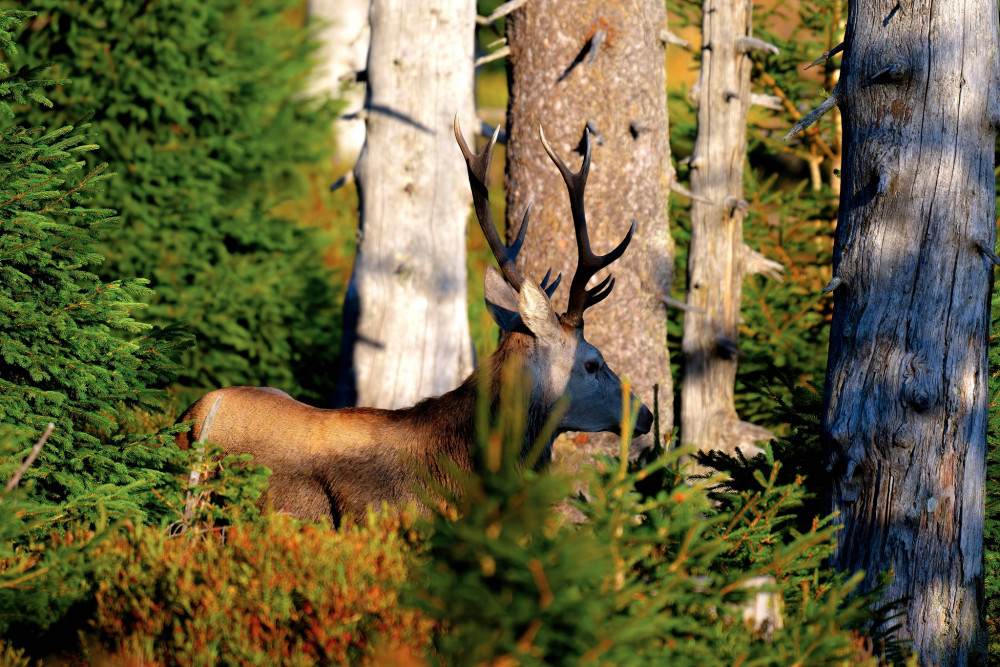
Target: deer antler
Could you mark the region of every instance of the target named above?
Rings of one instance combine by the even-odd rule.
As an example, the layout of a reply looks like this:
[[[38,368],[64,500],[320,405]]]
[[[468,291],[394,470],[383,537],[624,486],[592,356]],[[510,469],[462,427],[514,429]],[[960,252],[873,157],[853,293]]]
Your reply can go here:
[[[583,312],[608,296],[614,287],[615,279],[610,275],[596,286],[588,290],[586,286],[588,282],[599,270],[608,266],[622,255],[629,244],[635,229],[635,220],[622,242],[612,251],[602,256],[594,255],[590,244],[584,207],[584,192],[589,172],[591,153],[590,131],[586,128],[584,133],[585,153],[580,172],[573,173],[556,153],[547,141],[541,126],[538,128],[544,149],[562,174],[568,190],[578,249],[578,265],[571,284],[567,310],[560,318],[565,325],[583,328]]]
[[[500,269],[506,280],[515,290],[520,291],[524,280],[516,266],[516,259],[525,239],[532,205],[526,208],[518,234],[513,244],[508,248],[501,239],[492,218],[489,205],[488,180],[493,151],[500,130],[498,126],[489,142],[480,153],[474,154],[470,149],[461,132],[457,113],[454,123],[455,136],[466,161],[476,214],[481,229],[498,263]],[[547,284],[551,273],[551,268],[546,274],[540,286],[550,298],[561,281],[561,272],[552,284]]]

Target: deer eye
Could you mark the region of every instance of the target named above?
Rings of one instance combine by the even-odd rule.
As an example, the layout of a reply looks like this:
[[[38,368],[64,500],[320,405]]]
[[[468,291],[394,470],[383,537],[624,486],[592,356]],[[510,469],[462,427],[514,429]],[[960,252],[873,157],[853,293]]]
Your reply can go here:
[[[586,372],[593,374],[597,372],[599,368],[599,364],[595,361],[591,360],[587,360],[584,365]]]

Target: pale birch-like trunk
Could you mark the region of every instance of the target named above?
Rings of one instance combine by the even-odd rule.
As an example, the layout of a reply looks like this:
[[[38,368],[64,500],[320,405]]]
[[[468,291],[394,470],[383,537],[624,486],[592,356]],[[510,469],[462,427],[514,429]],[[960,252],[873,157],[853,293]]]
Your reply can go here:
[[[466,168],[452,130],[456,110],[464,127],[475,127],[473,84],[475,5],[474,0],[423,0],[418,4],[396,0],[373,0],[371,11],[371,44],[367,67],[367,140],[355,169],[360,201],[359,246],[345,302],[345,337],[337,403],[397,409],[457,387],[471,371],[473,363],[467,312],[466,232],[471,200]]]
[[[840,213],[835,242],[834,271],[835,302],[822,426],[831,454],[832,506],[843,525],[833,563],[842,570],[867,572],[869,587],[881,571],[895,573],[884,599],[907,597],[902,634],[913,638],[922,664],[949,665],[981,664],[984,659],[983,540],[986,430],[988,409],[987,350],[995,232],[994,145],[998,111],[998,3],[947,0],[921,5],[884,0],[867,0],[849,5],[841,79],[833,95],[842,112],[845,150]]]
[[[666,341],[666,314],[660,296],[668,294],[672,283],[674,248],[668,225],[668,191],[674,177],[670,159],[666,90],[665,45],[660,36],[667,24],[664,3],[629,0],[531,0],[507,18],[509,98],[506,178],[508,239],[517,234],[526,205],[534,201],[529,232],[518,262],[525,275],[540,281],[549,267],[564,274],[565,283],[552,299],[562,313],[577,260],[573,225],[565,184],[539,143],[539,124],[544,125],[547,139],[574,171],[581,166],[580,146],[586,124],[592,128],[593,152],[585,204],[593,252],[604,254],[620,243],[634,217],[637,231],[623,257],[593,278],[594,283],[611,273],[617,278],[612,295],[585,313],[585,337],[602,351],[611,369],[631,379],[633,392],[652,408],[654,383],[659,385],[661,433],[670,434],[672,385]],[[589,436],[593,449],[617,451],[619,438],[605,434]],[[652,444],[650,435],[636,440],[635,449]]]
[[[307,94],[313,97],[323,95],[343,100],[345,104],[342,114],[334,123],[336,146],[334,157],[351,165],[356,161],[365,140],[365,126],[361,113],[364,103],[364,83],[356,80],[356,75],[364,70],[370,42],[369,17],[370,0],[308,0],[307,13],[319,47],[315,56],[317,63],[307,87]]]
[[[756,442],[772,437],[765,428],[740,420],[735,410],[734,393],[738,359],[738,331],[743,279],[753,272],[767,273],[776,277],[781,267],[743,245],[743,225],[747,203],[743,198],[743,176],[747,145],[747,114],[751,103],[750,74],[752,65],[749,52],[767,46],[751,39],[752,0],[705,0],[703,7],[703,43],[701,67],[698,84],[698,128],[691,159],[691,238],[688,256],[687,304],[705,312],[687,311],[684,316],[680,438],[682,444],[732,453],[738,448],[749,453],[757,451]]]

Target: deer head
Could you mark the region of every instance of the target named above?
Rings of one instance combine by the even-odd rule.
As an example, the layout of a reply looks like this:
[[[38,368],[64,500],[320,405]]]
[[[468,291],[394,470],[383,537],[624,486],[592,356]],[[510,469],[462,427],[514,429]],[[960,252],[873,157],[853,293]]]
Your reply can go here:
[[[585,156],[580,172],[572,173],[547,142],[540,127],[540,138],[547,153],[562,173],[569,192],[578,250],[578,265],[572,283],[566,312],[557,317],[550,300],[561,279],[561,274],[550,284],[550,270],[539,285],[523,278],[516,266],[516,258],[524,242],[532,206],[527,207],[516,239],[510,247],[505,246],[496,229],[489,209],[488,174],[498,130],[480,153],[474,154],[463,139],[456,115],[455,126],[456,138],[465,157],[478,221],[499,266],[499,271],[489,266],[485,278],[485,300],[491,315],[506,336],[523,335],[531,338],[525,364],[532,377],[531,403],[538,404],[546,415],[563,395],[569,396],[569,403],[557,427],[558,431],[619,432],[623,409],[622,381],[606,364],[600,351],[585,340],[583,314],[586,309],[606,298],[614,287],[614,279],[610,276],[594,287],[587,290],[587,284],[594,274],[621,256],[631,240],[635,222],[620,244],[608,254],[598,257],[591,250],[583,204],[584,190],[589,171],[591,148],[589,130],[585,134]],[[653,415],[633,394],[629,394],[629,407],[639,405],[635,434],[649,433]]]

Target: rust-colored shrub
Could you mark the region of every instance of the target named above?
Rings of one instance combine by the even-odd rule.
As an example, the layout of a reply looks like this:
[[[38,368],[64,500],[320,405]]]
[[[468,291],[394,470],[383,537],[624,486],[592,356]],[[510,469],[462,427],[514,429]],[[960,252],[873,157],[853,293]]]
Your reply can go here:
[[[376,652],[423,657],[429,645],[432,624],[418,612],[399,605],[397,592],[407,584],[409,547],[403,537],[408,519],[386,514],[370,516],[366,525],[343,527],[338,532],[323,526],[300,523],[284,515],[272,514],[230,527],[222,538],[212,533],[193,538],[168,537],[148,527],[134,526],[103,548],[111,552],[111,567],[98,577],[97,610],[93,621],[99,640],[115,662],[140,660],[153,664],[356,664],[371,661]]]

